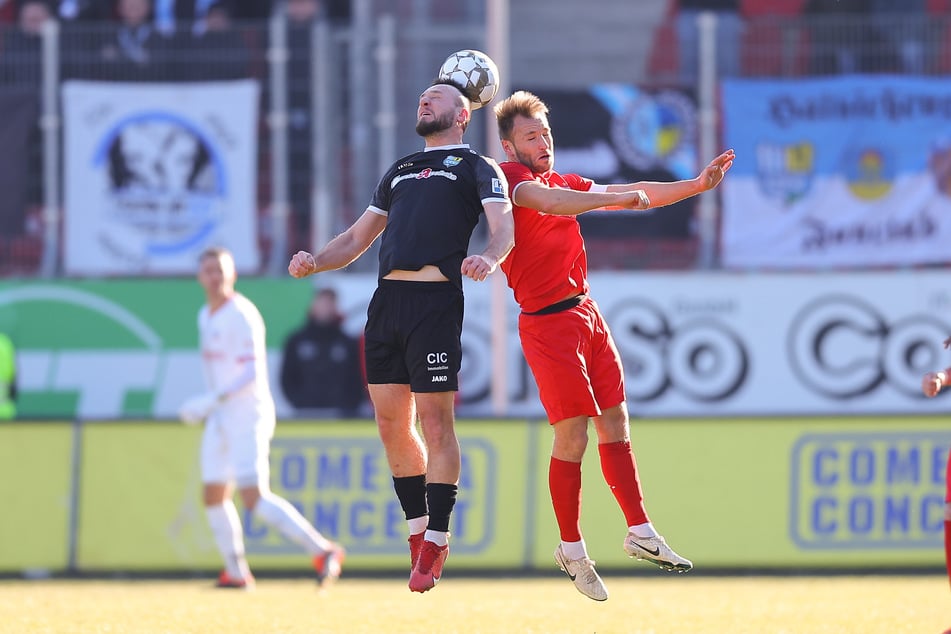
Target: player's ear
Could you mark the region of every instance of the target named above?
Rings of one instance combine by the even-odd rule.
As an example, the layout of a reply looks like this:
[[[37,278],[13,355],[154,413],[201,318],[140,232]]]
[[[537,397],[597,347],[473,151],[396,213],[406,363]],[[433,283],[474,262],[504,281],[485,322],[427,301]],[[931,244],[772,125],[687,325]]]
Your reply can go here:
[[[505,139],[501,139],[501,144],[503,151],[509,159],[514,159],[515,155],[514,145],[509,141]]]

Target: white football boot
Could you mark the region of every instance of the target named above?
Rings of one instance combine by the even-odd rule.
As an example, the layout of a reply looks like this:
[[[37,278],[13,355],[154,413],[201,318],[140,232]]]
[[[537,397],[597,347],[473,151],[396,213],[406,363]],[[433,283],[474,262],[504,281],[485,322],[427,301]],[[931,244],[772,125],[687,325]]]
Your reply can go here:
[[[652,563],[666,570],[681,572],[685,572],[692,569],[693,565],[691,561],[678,555],[667,544],[662,536],[643,538],[629,532],[624,541],[623,547],[628,556]]]
[[[597,601],[605,601],[608,597],[608,591],[603,581],[596,571],[594,566],[595,562],[587,558],[571,560],[566,557],[560,544],[554,552],[554,557],[559,566],[573,582],[578,591],[590,598]]]

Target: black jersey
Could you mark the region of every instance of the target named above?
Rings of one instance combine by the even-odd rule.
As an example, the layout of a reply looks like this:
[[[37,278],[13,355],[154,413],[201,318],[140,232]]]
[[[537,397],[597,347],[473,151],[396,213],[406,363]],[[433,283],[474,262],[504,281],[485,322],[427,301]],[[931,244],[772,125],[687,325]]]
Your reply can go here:
[[[382,236],[379,257],[379,278],[394,270],[418,270],[427,265],[434,265],[458,287],[462,287],[461,265],[467,254],[470,239],[483,211],[483,201],[508,202],[508,196],[504,176],[496,162],[475,152],[465,144],[430,149],[409,155],[397,161],[384,175],[375,191],[369,209],[387,216],[387,224]]]

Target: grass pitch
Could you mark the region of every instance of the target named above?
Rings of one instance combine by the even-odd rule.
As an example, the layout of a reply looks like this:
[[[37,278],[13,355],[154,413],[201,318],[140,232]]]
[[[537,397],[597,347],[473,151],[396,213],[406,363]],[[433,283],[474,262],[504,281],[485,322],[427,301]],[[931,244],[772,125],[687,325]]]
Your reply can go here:
[[[310,580],[259,579],[255,592],[213,590],[209,581],[0,581],[0,632],[21,634],[121,633],[390,633],[524,633],[669,634],[679,633],[742,634],[883,633],[939,634],[951,625],[951,598],[945,576],[791,577],[710,577],[679,575],[605,577],[611,596],[607,602],[597,604],[578,593],[566,577],[486,579],[452,578],[450,569],[435,590],[422,595],[409,593],[404,580],[343,579],[323,593]]]

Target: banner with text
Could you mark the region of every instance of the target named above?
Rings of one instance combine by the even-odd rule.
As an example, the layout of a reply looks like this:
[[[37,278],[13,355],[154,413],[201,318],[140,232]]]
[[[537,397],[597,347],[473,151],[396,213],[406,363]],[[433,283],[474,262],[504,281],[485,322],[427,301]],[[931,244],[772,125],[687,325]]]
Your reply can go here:
[[[611,328],[623,361],[629,408],[638,417],[917,414],[947,412],[951,390],[930,400],[921,394],[921,375],[951,365],[951,355],[941,344],[951,333],[951,270],[819,274],[655,273],[651,274],[601,273],[590,276],[592,290]],[[21,399],[22,416],[173,418],[181,402],[203,385],[194,317],[203,297],[195,280],[111,280],[67,283],[23,282],[0,283],[0,327],[11,335],[19,351]],[[491,286],[467,281],[459,402],[459,416],[496,416],[492,387],[497,378],[504,377],[505,416],[544,417],[533,378],[519,346],[516,324],[518,313],[509,294],[504,310],[496,312]],[[282,347],[289,333],[303,322],[313,285],[298,280],[245,279],[237,286],[258,305],[268,326],[269,370],[280,416],[294,415],[278,386]],[[370,274],[319,278],[318,283],[336,287],[347,333],[360,335],[377,277]],[[493,355],[493,345],[500,345],[503,355]]]
[[[864,77],[856,76],[794,81],[726,80],[723,85],[724,146],[736,148],[737,160],[722,187],[722,263],[729,268],[822,269],[832,267],[865,267],[945,262],[951,259],[947,246],[951,241],[951,80],[888,76]]]
[[[256,180],[258,84],[250,79],[241,81],[191,84],[131,84],[70,81],[63,86],[65,143],[65,271],[70,275],[192,274],[198,252],[214,243],[232,249],[239,271],[257,270],[259,262],[256,228]]]
[[[792,417],[710,421],[638,419],[632,421],[632,437],[650,516],[677,551],[692,559],[700,570],[761,567],[865,569],[887,567],[942,569],[945,480],[951,435],[945,416],[802,418]],[[75,424],[12,423],[0,428],[0,481],[19,483],[6,489],[0,525],[0,547],[0,571],[39,574],[73,567],[73,572],[187,570],[217,571],[221,562],[202,507],[199,461],[201,428],[170,423],[93,421]],[[373,420],[315,421],[279,424],[270,451],[271,486],[326,535],[345,544],[348,570],[407,570],[406,525]],[[548,424],[523,420],[467,420],[457,426],[461,450],[461,478],[451,526],[453,569],[552,570],[551,550],[559,537],[547,489],[551,434]],[[649,566],[631,561],[619,546],[628,526],[610,488],[604,485],[597,451],[587,451],[582,469],[585,490],[581,521],[590,552],[603,570],[646,570]],[[311,564],[303,549],[243,508],[245,542],[253,569],[308,570]],[[728,523],[730,539],[709,527]],[[670,446],[676,445],[678,460],[670,460]]]
[[[672,89],[649,90],[635,85],[619,83],[599,83],[582,90],[539,89],[535,91],[548,105],[557,143],[558,170],[562,173],[577,173],[603,184],[692,179],[698,174],[698,120],[695,100],[687,91]],[[657,237],[684,239],[692,236],[696,198],[691,198],[666,206],[661,213],[613,211],[588,213],[578,218],[588,239],[608,238]],[[589,257],[600,257],[602,253],[594,252]]]
[[[79,569],[153,569],[212,568],[219,565],[219,557],[202,508],[199,462],[200,429],[178,424],[88,424],[84,426],[79,489],[81,493],[76,560]],[[279,424],[270,451],[271,487],[300,511],[321,533],[346,545],[348,569],[403,569],[408,561],[405,518],[394,492],[389,467],[374,422],[361,421]],[[457,427],[462,457],[459,493],[452,517],[453,560],[463,568],[522,566],[526,556],[525,532],[532,509],[533,474],[525,470],[532,429],[525,423],[512,421],[479,423],[471,421]],[[310,562],[305,550],[242,508],[246,549],[255,568],[307,568]],[[123,508],[124,525],[117,531],[115,508]],[[116,478],[116,474],[133,474],[134,478]]]

